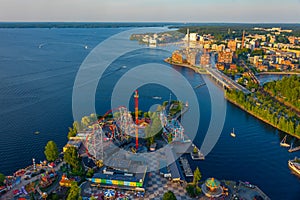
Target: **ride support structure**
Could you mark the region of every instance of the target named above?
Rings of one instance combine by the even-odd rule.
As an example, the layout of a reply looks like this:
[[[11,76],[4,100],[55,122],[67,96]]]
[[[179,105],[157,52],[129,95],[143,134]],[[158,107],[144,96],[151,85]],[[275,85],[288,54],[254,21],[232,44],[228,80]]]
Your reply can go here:
[[[135,90],[135,96],[134,94],[135,104],[135,120],[136,126],[135,130],[136,142],[136,150],[138,150],[138,145],[139,147],[138,140],[138,122],[139,124],[138,115],[138,98],[139,100],[138,90]]]

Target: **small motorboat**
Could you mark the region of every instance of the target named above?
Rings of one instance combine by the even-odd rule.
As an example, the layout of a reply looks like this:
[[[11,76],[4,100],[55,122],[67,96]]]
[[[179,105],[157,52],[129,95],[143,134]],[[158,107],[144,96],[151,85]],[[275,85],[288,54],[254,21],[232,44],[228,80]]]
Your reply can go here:
[[[234,129],[233,127],[233,131],[230,133],[231,137],[236,137],[236,134],[234,133]]]

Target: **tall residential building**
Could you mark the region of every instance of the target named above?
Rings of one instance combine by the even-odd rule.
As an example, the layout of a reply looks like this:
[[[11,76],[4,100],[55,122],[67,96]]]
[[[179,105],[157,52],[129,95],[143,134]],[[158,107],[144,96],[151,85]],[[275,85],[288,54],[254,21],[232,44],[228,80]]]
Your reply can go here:
[[[237,44],[235,40],[229,40],[227,46],[231,51],[235,52],[236,50]]]
[[[221,44],[217,46],[216,51],[218,51],[219,52],[224,50],[225,49],[225,45],[223,44]]]
[[[174,51],[172,54],[172,62],[179,63],[183,63],[183,61],[182,54],[178,51]]]
[[[218,62],[221,63],[232,63],[233,53],[231,52],[226,51],[222,51],[218,53]]]
[[[210,55],[207,53],[203,53],[200,58],[200,62],[201,66],[206,66],[210,64]]]
[[[192,52],[194,51],[190,52],[186,52],[187,54],[186,53],[187,62],[192,65],[195,65],[196,63],[196,52]]]
[[[225,70],[225,67],[223,63],[217,63],[216,65],[217,69],[222,71]]]

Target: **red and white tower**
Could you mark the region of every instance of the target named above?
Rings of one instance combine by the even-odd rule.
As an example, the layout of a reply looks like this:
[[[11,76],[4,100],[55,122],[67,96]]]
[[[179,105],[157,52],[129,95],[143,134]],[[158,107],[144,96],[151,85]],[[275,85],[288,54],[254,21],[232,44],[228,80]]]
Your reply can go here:
[[[135,96],[134,94],[135,104],[135,118],[136,128],[135,132],[136,138],[136,150],[138,150],[138,120],[139,122],[138,117],[138,100],[139,96],[138,94],[138,90],[135,90]]]

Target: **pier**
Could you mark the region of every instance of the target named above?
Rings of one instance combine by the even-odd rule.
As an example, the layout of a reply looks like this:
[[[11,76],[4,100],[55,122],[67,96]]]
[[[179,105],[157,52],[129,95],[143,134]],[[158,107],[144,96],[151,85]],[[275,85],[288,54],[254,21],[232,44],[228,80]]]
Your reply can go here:
[[[193,149],[190,154],[192,159],[195,160],[205,160],[205,156],[203,155],[199,149],[200,148],[197,148],[193,143],[192,145]]]
[[[257,195],[261,196],[264,200],[270,200],[270,199],[260,188],[256,186],[251,184],[248,182],[239,181],[239,182],[238,186],[237,191],[240,197],[243,197],[243,199],[253,199],[254,196]]]
[[[178,120],[178,118],[183,116],[189,109],[189,107],[184,105],[183,106],[183,110],[182,108],[181,112],[177,113],[173,118],[174,120]]]
[[[180,157],[180,159],[181,167],[183,168],[185,176],[188,177],[193,177],[193,173],[190,167],[188,160],[182,157]]]

